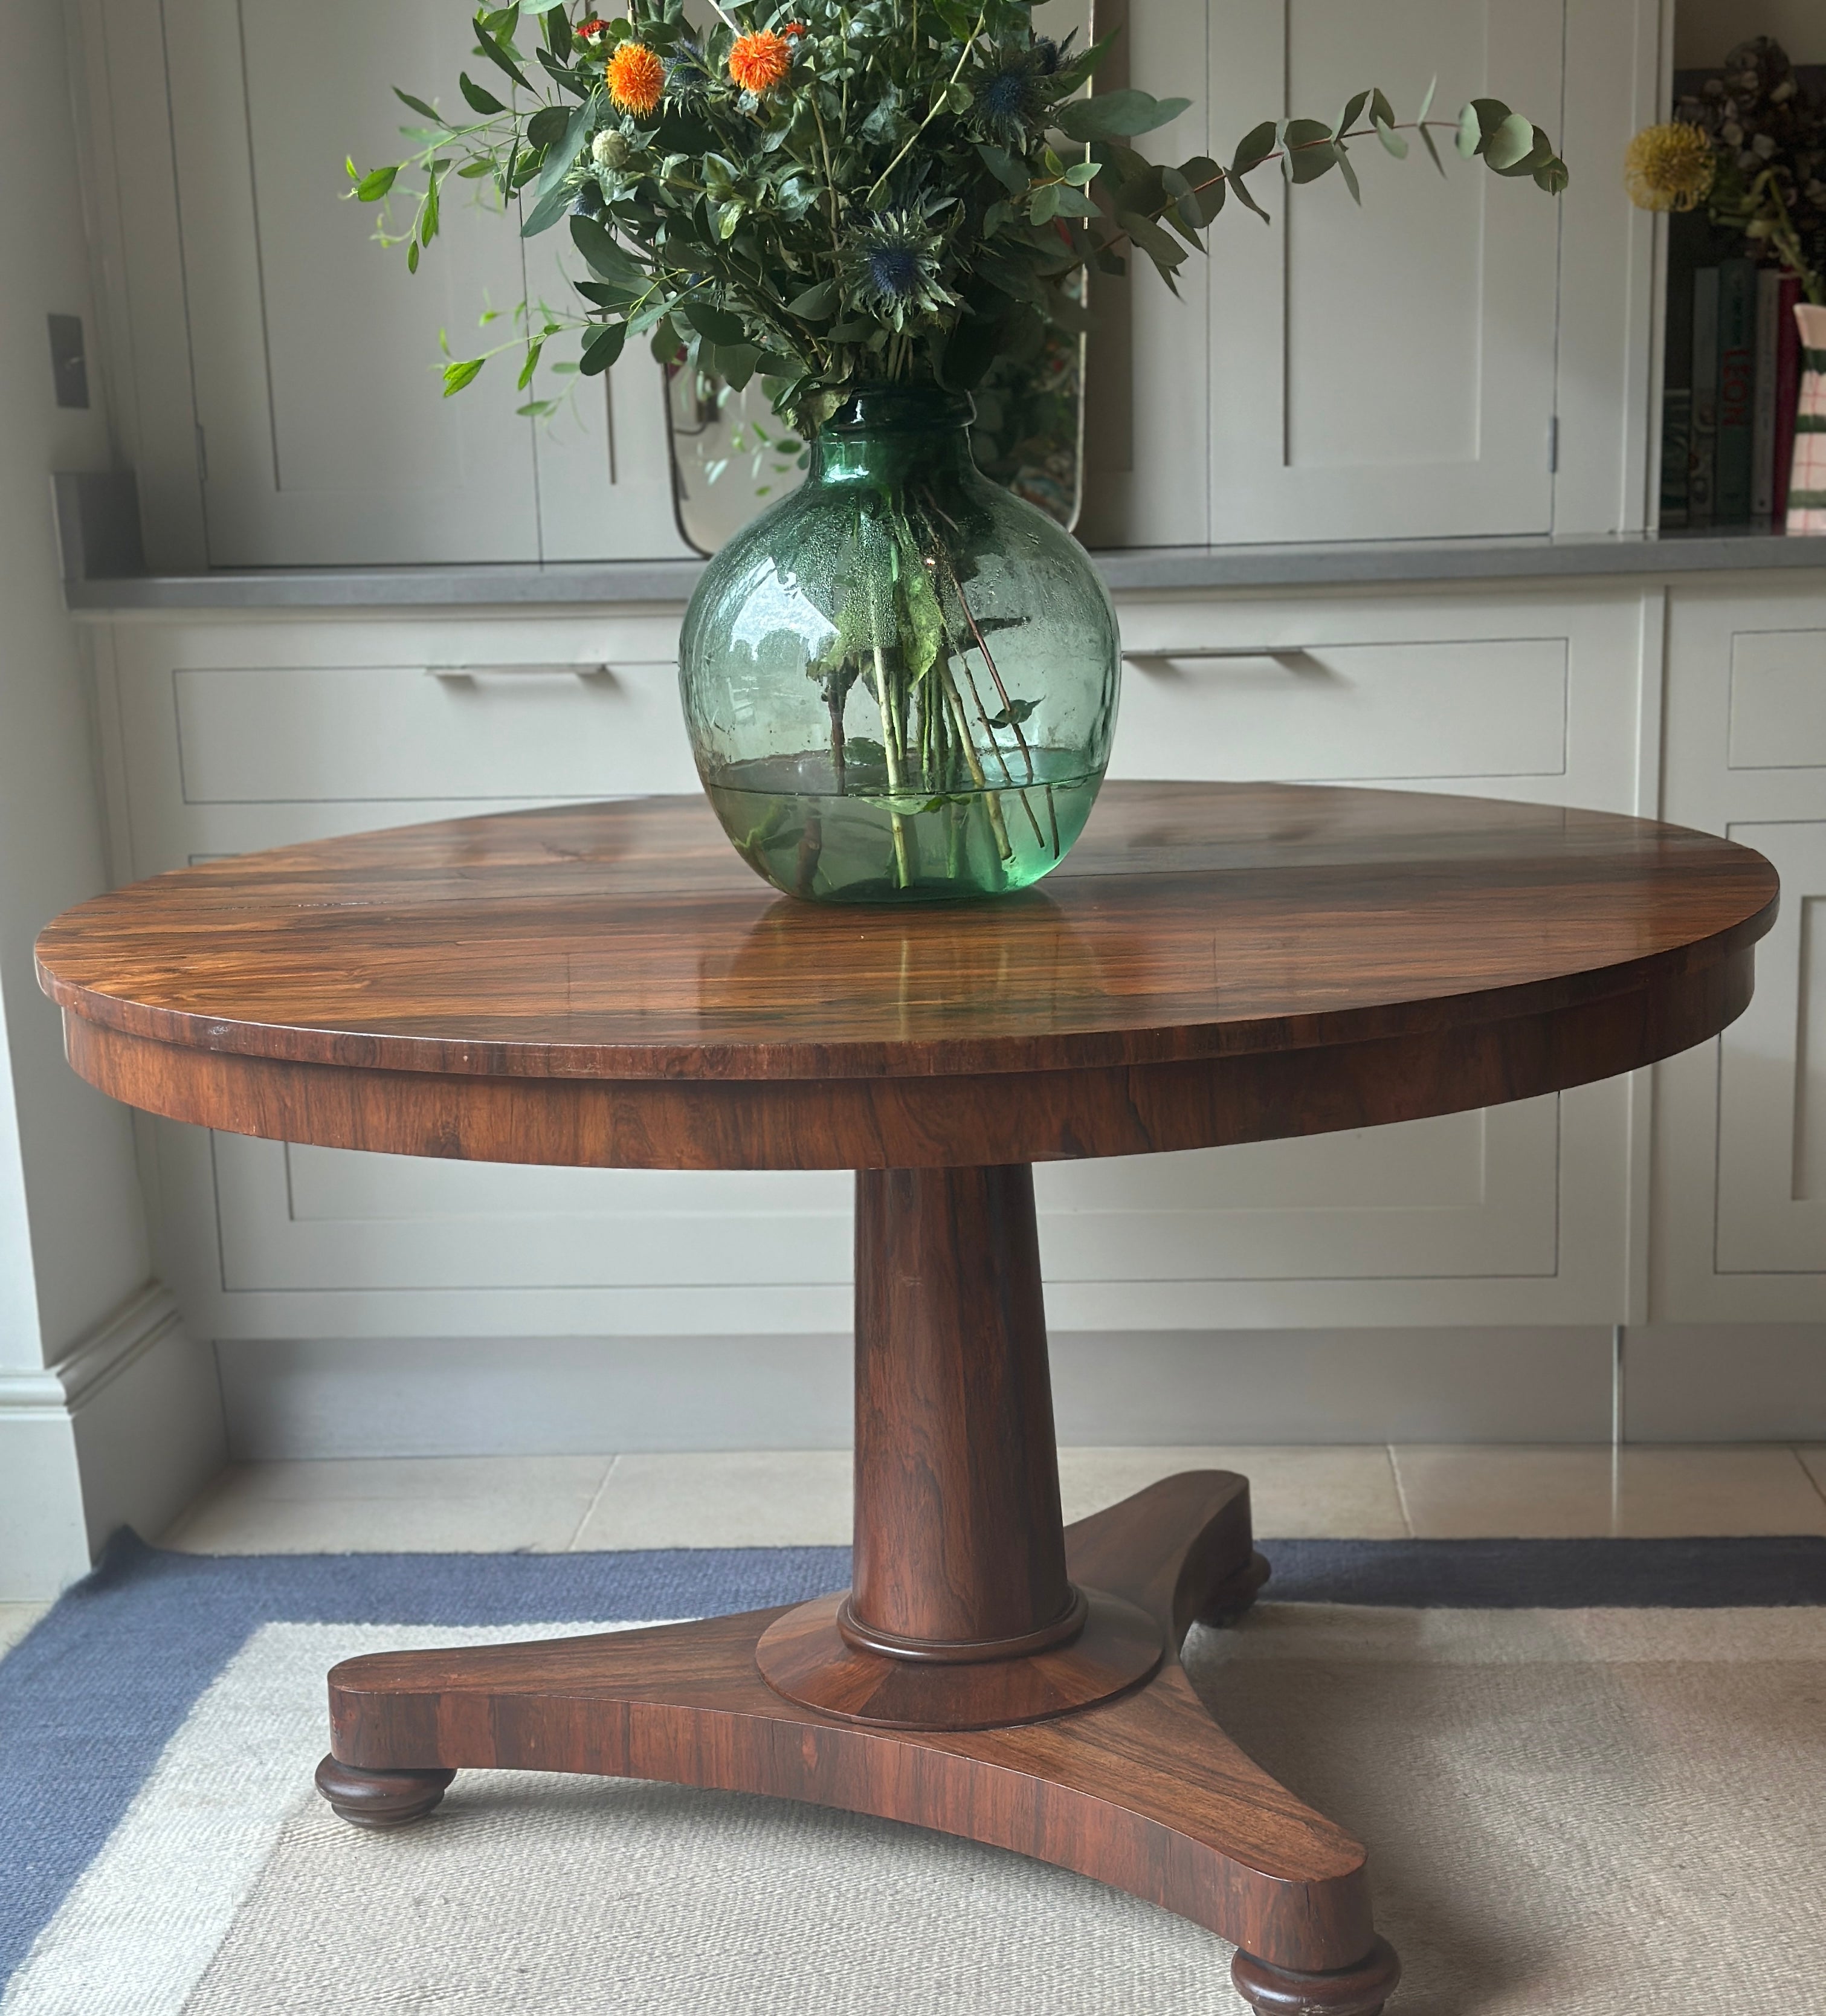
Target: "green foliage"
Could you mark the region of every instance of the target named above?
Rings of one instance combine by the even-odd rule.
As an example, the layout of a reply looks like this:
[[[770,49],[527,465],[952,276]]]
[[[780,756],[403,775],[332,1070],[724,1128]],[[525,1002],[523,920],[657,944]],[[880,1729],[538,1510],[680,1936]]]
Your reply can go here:
[[[778,74],[757,94],[731,74],[731,49],[775,17],[739,4],[702,32],[685,18],[682,0],[628,0],[628,13],[606,21],[566,0],[532,0],[474,16],[475,55],[491,85],[462,72],[458,89],[470,117],[453,122],[424,98],[395,93],[426,126],[403,129],[421,146],[408,160],[350,174],[354,199],[388,206],[381,242],[404,246],[411,271],[440,230],[440,183],[454,170],[536,236],[566,219],[588,270],[575,310],[543,312],[541,335],[522,304],[520,389],[530,383],[547,337],[578,329],[582,374],[605,370],[634,337],[739,387],[760,375],[775,408],[809,433],[860,383],[922,379],[969,390],[997,357],[1031,350],[1036,328],[1081,329],[1081,272],[1120,272],[1130,249],[1145,254],[1169,285],[1231,196],[1267,219],[1249,175],[1274,161],[1290,187],[1339,171],[1354,201],[1362,198],[1346,143],[1369,136],[1400,157],[1414,130],[1443,173],[1432,127],[1454,134],[1458,153],[1557,194],[1567,175],[1545,132],[1497,99],[1474,99],[1454,121],[1429,121],[1432,88],[1405,128],[1379,88],[1355,93],[1334,120],[1265,121],[1242,138],[1227,167],[1200,155],[1171,167],[1148,160],[1132,143],[1177,119],[1190,101],[1091,87],[1105,45],[1077,52],[1033,32],[1031,0],[810,0],[768,49]],[[627,84],[642,49],[663,67],[657,102]],[[404,229],[390,217],[401,176],[423,177]],[[487,356],[446,363],[446,394],[473,380]]]

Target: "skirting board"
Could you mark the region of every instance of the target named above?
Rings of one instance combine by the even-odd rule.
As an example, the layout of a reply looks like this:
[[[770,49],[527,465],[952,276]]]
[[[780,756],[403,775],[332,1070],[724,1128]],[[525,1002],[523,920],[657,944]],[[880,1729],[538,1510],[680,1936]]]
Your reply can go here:
[[[212,1352],[186,1333],[169,1291],[153,1283],[138,1292],[56,1365],[38,1372],[0,1373],[0,1600],[42,1600],[85,1572],[106,1536],[123,1524],[156,1534],[220,1468],[226,1455],[220,1390]]]
[[[849,1339],[825,1337],[235,1341],[217,1345],[231,1452],[239,1460],[400,1455],[593,1453],[604,1450],[845,1447],[851,1435]],[[1615,1395],[1615,1334],[1591,1328],[1055,1334],[1051,1346],[1059,1435],[1067,1445],[1410,1442],[1595,1442],[1610,1439]],[[1826,1438],[1826,1323],[1821,1326],[1629,1332],[1623,1353],[1626,1432],[1634,1439],[1674,1441]]]

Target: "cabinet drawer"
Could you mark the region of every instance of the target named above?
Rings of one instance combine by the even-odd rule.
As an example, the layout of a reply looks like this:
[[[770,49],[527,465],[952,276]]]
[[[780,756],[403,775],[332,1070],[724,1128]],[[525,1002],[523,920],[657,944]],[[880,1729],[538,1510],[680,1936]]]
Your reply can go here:
[[[1565,638],[1324,643],[1284,649],[1215,646],[1161,653],[1130,647],[1123,700],[1122,733],[1126,759],[1184,765],[1189,754],[1203,773],[1240,779],[1321,781],[1561,776],[1567,765],[1568,645]]]
[[[527,659],[430,668],[423,664],[177,669],[172,677],[183,798],[186,804],[594,795],[688,788],[696,782],[679,711],[675,662],[588,662],[574,671],[563,661]]]
[[[1641,597],[1615,591],[1545,595],[1316,593],[1304,596],[1124,597],[1120,608],[1125,664],[1112,774],[1131,777],[1407,784],[1621,811],[1636,809],[1644,617]]]

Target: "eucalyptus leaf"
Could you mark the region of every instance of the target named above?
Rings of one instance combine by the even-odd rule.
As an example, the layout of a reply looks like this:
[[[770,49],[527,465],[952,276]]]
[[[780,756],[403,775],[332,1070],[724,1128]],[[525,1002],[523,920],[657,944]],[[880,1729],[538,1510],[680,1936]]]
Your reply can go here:
[[[1386,152],[1396,159],[1406,158],[1409,150],[1405,137],[1395,131],[1391,125],[1378,120],[1375,122],[1375,128],[1378,139]]]
[[[1499,172],[1517,167],[1534,150],[1536,130],[1531,121],[1519,114],[1511,113],[1505,118],[1490,136],[1484,151],[1486,164]]]
[[[1249,131],[1238,144],[1231,166],[1231,175],[1239,177],[1246,174],[1273,153],[1278,143],[1278,128],[1274,121],[1264,121]]]
[[[1454,144],[1461,157],[1469,159],[1475,156],[1482,143],[1482,128],[1474,103],[1468,103],[1461,111]]]
[[[580,373],[585,376],[600,375],[614,364],[621,355],[628,334],[628,325],[618,322],[606,324],[587,340],[577,363]]]
[[[994,176],[1012,194],[1018,196],[1024,193],[1030,184],[1030,178],[1024,167],[1021,166],[1005,149],[979,142],[976,151]]]
[[[1342,142],[1336,144],[1336,159],[1338,166],[1354,203],[1361,208],[1362,201],[1361,187],[1357,176]]]
[[[1145,92],[1130,89],[1099,94],[1055,107],[1052,116],[1055,124],[1070,138],[1080,141],[1135,136],[1166,125],[1189,107],[1191,100],[1183,98],[1157,99]]]
[[[1282,136],[1288,179],[1296,185],[1316,180],[1335,167],[1337,157],[1332,142],[1332,129],[1319,121],[1299,119],[1288,121]]]
[[[1181,217],[1199,227],[1208,226],[1222,211],[1226,197],[1227,178],[1219,164],[1208,157],[1197,156],[1181,163],[1177,171],[1187,185],[1186,193],[1179,197],[1177,207]]]

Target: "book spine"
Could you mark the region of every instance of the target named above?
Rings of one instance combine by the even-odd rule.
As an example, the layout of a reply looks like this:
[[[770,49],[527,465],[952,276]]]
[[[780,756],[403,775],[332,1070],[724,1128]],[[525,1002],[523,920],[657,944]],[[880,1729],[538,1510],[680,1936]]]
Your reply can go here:
[[[1773,452],[1774,466],[1772,521],[1778,524],[1785,520],[1792,466],[1799,387],[1800,352],[1799,327],[1794,310],[1800,298],[1800,283],[1796,276],[1785,274],[1781,278],[1775,376],[1775,400]]]
[[[1760,268],[1756,273],[1751,490],[1752,523],[1766,527],[1772,522],[1774,508],[1774,454],[1781,275],[1777,268]]]
[[[1750,520],[1752,499],[1755,288],[1755,268],[1747,258],[1727,261],[1720,267],[1717,333],[1718,383],[1713,522],[1717,524],[1744,524]]]
[[[1719,268],[1714,267],[1697,269],[1693,281],[1691,442],[1688,466],[1688,525],[1691,528],[1708,527],[1713,523],[1718,404],[1718,321],[1720,281]]]
[[[1662,451],[1659,525],[1662,531],[1683,529],[1688,523],[1688,488],[1690,452],[1692,396],[1690,387],[1669,387],[1663,392]]]

